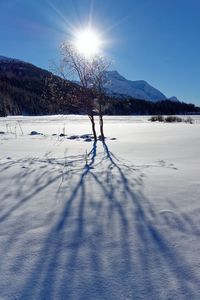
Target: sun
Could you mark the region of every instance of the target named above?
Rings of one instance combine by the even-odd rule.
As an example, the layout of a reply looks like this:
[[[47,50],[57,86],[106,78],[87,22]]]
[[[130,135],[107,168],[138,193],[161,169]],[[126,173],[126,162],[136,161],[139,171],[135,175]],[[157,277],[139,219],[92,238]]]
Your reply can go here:
[[[91,57],[99,53],[101,49],[102,43],[103,43],[99,34],[90,28],[86,28],[86,29],[76,32],[74,42],[75,46],[80,53],[87,57]]]

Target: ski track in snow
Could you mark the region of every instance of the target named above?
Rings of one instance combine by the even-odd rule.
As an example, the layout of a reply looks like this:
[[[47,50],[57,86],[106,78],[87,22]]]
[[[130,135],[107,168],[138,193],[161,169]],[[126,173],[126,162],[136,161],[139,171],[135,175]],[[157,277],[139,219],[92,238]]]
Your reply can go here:
[[[124,117],[106,118],[106,131],[111,138],[116,136],[117,140],[108,140],[104,143],[87,143],[81,140],[68,140],[64,137],[52,136],[53,133],[60,134],[65,126],[68,135],[88,133],[90,128],[86,118],[78,116],[59,117],[18,117],[0,118],[0,130],[5,132],[0,138],[0,299],[107,299],[125,300],[132,299],[200,299],[200,238],[199,170],[200,158],[198,154],[200,143],[200,123],[197,116],[195,124],[156,124],[148,123],[146,118]],[[32,130],[44,133],[42,136],[29,136]],[[21,125],[21,129],[16,125],[19,121]]]

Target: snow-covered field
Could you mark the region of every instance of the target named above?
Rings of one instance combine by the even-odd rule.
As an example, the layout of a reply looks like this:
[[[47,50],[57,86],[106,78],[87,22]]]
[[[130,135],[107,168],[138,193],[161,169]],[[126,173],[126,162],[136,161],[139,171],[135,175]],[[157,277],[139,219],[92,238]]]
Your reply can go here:
[[[183,123],[171,124],[148,122],[148,117],[105,117],[105,131],[108,138],[104,146],[100,141],[95,145],[82,139],[68,140],[68,136],[90,134],[90,125],[86,116],[52,116],[50,117],[14,117],[0,118],[0,138],[0,299],[43,299],[91,300],[166,299],[200,299],[200,154],[200,117],[193,116],[195,123],[191,125]],[[37,131],[44,135],[30,135],[30,131]],[[67,137],[58,137],[62,133],[66,133]]]

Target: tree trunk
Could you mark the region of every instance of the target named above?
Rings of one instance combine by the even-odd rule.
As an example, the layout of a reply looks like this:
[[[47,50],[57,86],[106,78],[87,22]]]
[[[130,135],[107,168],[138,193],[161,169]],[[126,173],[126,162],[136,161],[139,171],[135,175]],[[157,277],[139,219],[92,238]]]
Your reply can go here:
[[[93,115],[89,115],[89,118],[92,124],[92,130],[94,138],[95,143],[97,140],[97,136],[95,126],[94,116]]]
[[[100,128],[101,140],[104,141],[105,140],[104,131],[104,125],[103,120],[102,109],[101,102],[99,105],[99,124]]]

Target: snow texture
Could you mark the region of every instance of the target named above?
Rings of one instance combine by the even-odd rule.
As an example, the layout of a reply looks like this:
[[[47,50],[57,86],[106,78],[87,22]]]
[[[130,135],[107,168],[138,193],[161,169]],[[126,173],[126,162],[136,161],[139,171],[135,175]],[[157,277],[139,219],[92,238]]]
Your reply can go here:
[[[90,123],[85,116],[51,116],[47,117],[14,117],[0,118],[0,131],[5,132],[0,139],[0,299],[13,299],[42,300],[46,299],[91,300],[173,299],[184,300],[191,299],[200,300],[200,204],[199,200],[200,188],[200,118],[193,116],[195,121],[194,125],[182,123],[170,124],[149,122],[146,117],[105,117],[106,144],[87,142],[82,138],[70,140],[66,136],[86,136],[90,134]],[[31,131],[39,132],[43,135],[30,135]]]

